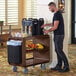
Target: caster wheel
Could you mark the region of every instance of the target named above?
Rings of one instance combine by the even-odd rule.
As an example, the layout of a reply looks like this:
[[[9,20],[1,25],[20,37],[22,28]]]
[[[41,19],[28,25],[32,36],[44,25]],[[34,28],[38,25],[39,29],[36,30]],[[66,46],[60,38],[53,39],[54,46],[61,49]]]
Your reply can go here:
[[[34,66],[31,67],[35,68],[35,64]]]
[[[26,68],[23,69],[24,74],[27,74],[28,73],[28,69]]]
[[[1,46],[3,46],[3,43],[1,43]]]
[[[41,64],[41,69],[43,70],[47,69],[46,68],[45,64]]]
[[[12,67],[13,72],[17,72],[17,67],[15,66]]]

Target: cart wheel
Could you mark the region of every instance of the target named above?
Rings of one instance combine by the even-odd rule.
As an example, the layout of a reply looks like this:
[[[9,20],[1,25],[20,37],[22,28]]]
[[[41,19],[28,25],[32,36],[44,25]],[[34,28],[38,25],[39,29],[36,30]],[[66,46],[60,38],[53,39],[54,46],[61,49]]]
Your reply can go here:
[[[47,69],[46,68],[45,64],[41,64],[41,69],[43,70]]]
[[[3,43],[1,43],[1,46],[3,46]]]
[[[28,73],[28,69],[26,68],[23,69],[24,74],[27,74]]]
[[[13,72],[17,72],[17,67],[15,66],[12,67]]]
[[[31,66],[34,68],[35,68],[35,65]]]

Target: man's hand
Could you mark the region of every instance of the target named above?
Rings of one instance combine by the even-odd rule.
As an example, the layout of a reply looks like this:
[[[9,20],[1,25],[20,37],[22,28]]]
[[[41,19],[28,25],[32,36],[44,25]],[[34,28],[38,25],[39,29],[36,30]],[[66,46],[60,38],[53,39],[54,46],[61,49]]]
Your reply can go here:
[[[51,31],[48,30],[45,30],[44,33],[47,34]]]
[[[45,24],[40,27],[43,28],[47,25]]]

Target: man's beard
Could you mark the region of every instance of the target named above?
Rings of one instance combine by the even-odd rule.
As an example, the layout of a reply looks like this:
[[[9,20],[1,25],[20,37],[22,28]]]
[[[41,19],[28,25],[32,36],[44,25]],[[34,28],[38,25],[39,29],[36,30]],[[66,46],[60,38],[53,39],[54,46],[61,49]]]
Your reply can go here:
[[[54,12],[54,10],[51,10],[51,12]]]

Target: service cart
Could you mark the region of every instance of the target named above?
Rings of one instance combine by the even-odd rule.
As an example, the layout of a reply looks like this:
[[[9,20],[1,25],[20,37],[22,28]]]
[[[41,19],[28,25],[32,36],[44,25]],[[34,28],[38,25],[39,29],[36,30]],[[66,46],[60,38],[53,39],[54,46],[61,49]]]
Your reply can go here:
[[[20,66],[25,68],[24,71],[24,73],[27,73],[28,71],[27,67],[31,66],[35,66],[36,65],[41,64],[41,68],[44,68],[45,65],[42,65],[49,62],[50,60],[50,40],[49,35],[36,35],[38,36],[34,36],[22,37],[10,37],[8,40],[8,42],[12,40],[13,42],[13,40],[16,41],[20,41],[21,43],[21,45],[16,45],[16,47],[13,43],[13,45],[8,44],[10,45],[7,45],[8,51],[8,60],[9,64],[14,66],[16,67],[13,67],[13,71],[17,71],[17,67],[16,66]]]

